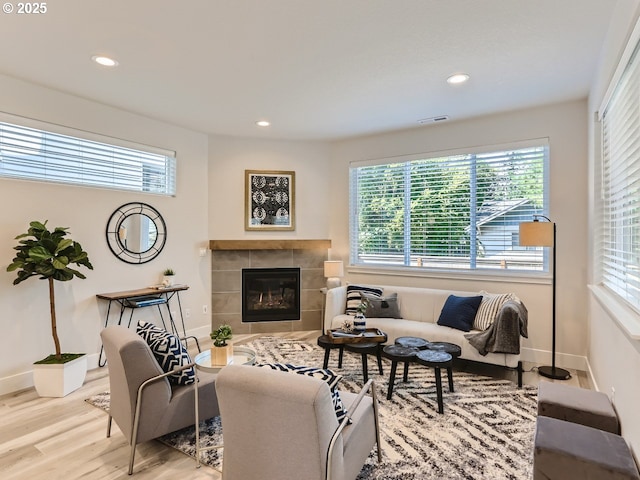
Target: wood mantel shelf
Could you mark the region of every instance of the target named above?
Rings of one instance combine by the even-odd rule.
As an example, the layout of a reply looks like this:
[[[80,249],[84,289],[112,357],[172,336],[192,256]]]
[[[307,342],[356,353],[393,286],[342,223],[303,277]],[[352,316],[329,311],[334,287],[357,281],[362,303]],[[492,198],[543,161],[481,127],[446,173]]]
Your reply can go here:
[[[285,250],[290,249],[295,250],[318,249],[326,249],[331,248],[331,240],[327,239],[312,239],[308,240],[210,240],[209,248],[212,250]]]

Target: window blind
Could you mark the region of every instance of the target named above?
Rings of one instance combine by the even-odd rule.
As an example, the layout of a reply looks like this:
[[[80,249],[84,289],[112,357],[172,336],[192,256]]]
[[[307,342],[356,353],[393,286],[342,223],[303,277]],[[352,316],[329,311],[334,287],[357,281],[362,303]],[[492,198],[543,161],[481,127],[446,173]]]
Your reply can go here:
[[[176,183],[176,164],[175,155],[162,154],[144,150],[142,145],[140,149],[126,147],[6,122],[0,122],[0,176],[50,182],[129,190],[167,195],[175,195]]]
[[[522,247],[518,245],[518,229],[520,221],[530,221],[533,214],[546,213],[546,171],[548,160],[547,140],[540,140],[537,146],[472,153],[416,158],[404,161],[353,166],[350,170],[351,195],[350,218],[351,263],[356,264],[381,264],[431,268],[545,270],[542,248]]]
[[[638,46],[636,46],[601,116],[602,126],[602,169],[600,173],[602,184],[602,193],[600,201],[600,237],[599,246],[601,250],[599,271],[602,284],[611,290],[635,308],[640,311],[640,62],[638,58]]]

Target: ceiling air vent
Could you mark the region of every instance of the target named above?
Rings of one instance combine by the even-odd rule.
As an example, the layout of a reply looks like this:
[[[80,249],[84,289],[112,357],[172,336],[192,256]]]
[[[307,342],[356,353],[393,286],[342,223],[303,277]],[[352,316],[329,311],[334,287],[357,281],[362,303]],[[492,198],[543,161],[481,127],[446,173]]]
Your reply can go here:
[[[420,124],[428,124],[441,122],[446,121],[449,119],[448,115],[439,115],[441,116],[437,116],[418,120],[419,125]]]

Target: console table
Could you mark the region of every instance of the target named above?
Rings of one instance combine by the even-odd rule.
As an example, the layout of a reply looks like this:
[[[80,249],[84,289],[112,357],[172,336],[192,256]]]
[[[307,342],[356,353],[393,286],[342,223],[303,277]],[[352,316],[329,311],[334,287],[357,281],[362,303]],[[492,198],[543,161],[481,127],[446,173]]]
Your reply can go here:
[[[175,285],[166,287],[151,287],[134,290],[97,294],[96,298],[108,301],[107,312],[105,322],[105,329],[109,323],[110,312],[113,301],[119,306],[120,310],[117,325],[121,324],[126,308],[131,310],[127,326],[130,327],[134,311],[138,308],[157,306],[163,326],[167,330],[166,326],[163,314],[162,315],[161,304],[166,306],[172,332],[183,340],[190,338],[194,338],[200,351],[198,340],[194,337],[187,337],[185,327],[179,292],[189,289],[189,285]],[[182,326],[182,337],[179,333],[169,306],[169,302],[174,296],[176,297]],[[99,367],[106,365],[106,359],[102,362],[103,348],[101,347],[99,359]]]

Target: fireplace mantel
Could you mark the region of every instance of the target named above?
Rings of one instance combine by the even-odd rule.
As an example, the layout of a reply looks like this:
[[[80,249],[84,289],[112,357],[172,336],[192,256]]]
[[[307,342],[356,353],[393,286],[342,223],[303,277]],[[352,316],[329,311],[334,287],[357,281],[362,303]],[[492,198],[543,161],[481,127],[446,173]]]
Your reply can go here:
[[[325,249],[331,248],[331,240],[327,239],[293,240],[268,240],[262,239],[260,240],[210,240],[209,248],[212,250],[283,250],[287,249],[296,250]]]

